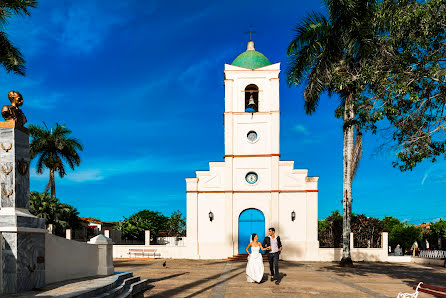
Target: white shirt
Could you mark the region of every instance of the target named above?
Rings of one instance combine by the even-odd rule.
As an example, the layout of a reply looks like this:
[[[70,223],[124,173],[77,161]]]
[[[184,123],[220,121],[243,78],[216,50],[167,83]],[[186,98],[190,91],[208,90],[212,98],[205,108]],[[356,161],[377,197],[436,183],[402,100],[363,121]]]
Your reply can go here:
[[[271,253],[274,253],[279,252],[278,244],[277,239],[278,236],[276,234],[274,239],[273,237],[272,239],[272,236],[269,236],[270,239]]]

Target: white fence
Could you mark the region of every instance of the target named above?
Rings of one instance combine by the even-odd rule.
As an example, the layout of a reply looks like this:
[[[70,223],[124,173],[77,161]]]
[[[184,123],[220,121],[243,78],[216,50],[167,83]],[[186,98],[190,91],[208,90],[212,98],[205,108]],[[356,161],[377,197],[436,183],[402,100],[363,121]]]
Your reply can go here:
[[[446,259],[446,251],[440,250],[421,250],[419,256],[419,257],[433,259]]]

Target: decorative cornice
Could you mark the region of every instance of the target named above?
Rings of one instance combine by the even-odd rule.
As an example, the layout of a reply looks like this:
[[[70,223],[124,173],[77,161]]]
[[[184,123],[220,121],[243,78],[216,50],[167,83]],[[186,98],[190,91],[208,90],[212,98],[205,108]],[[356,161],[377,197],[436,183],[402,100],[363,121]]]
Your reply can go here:
[[[271,157],[276,156],[280,157],[282,155],[280,154],[258,154],[256,155],[224,155],[223,158],[230,157]]]
[[[188,190],[190,191],[186,191],[186,193],[298,193],[315,192],[319,192],[319,190],[249,190],[245,191],[241,190],[237,191],[238,190],[234,190],[214,191],[210,191],[192,190]]]
[[[248,115],[254,114],[250,112],[224,112],[224,114],[233,114],[237,115],[250,114]],[[278,111],[272,111],[264,112],[260,111],[258,112],[254,112],[255,115],[256,114],[264,114],[262,115],[277,113],[281,114],[280,113],[282,112]]]

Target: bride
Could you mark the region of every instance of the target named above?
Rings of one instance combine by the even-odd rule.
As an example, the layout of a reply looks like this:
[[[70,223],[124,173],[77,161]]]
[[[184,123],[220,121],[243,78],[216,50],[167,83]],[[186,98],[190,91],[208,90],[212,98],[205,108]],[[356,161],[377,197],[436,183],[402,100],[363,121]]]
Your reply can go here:
[[[247,280],[249,282],[255,282],[260,283],[263,277],[264,271],[264,267],[262,254],[260,252],[260,248],[262,251],[267,250],[263,248],[261,243],[257,241],[258,239],[258,235],[254,233],[251,237],[251,241],[247,247],[245,248],[249,255],[248,258],[248,263],[246,268]],[[251,246],[251,253],[248,251]]]

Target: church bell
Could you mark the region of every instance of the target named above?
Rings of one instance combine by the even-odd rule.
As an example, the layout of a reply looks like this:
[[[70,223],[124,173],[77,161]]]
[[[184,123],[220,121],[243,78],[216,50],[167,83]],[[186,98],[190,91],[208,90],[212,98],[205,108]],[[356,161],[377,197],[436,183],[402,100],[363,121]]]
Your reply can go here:
[[[253,108],[257,105],[255,104],[254,100],[253,95],[251,92],[248,104],[248,107]]]

